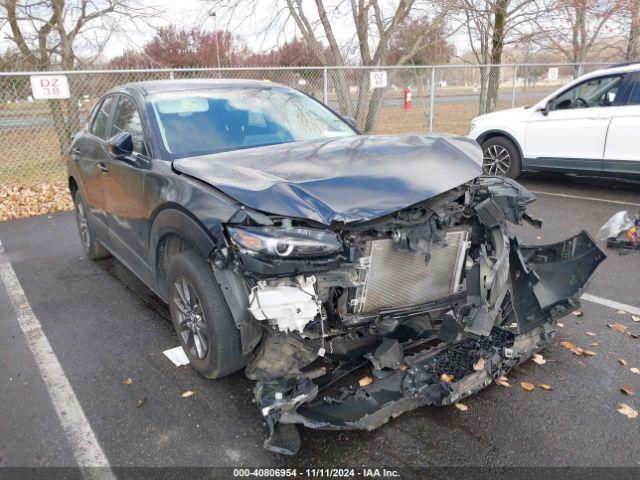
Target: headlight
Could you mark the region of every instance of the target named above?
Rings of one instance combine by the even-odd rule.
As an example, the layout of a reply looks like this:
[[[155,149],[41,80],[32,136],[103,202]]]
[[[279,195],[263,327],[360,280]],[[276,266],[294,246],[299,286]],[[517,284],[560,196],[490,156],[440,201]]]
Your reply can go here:
[[[242,250],[250,254],[260,254],[270,256],[293,258],[304,257],[320,257],[330,255],[339,252],[342,245],[339,237],[331,231],[298,228],[258,227],[226,227],[231,241]]]

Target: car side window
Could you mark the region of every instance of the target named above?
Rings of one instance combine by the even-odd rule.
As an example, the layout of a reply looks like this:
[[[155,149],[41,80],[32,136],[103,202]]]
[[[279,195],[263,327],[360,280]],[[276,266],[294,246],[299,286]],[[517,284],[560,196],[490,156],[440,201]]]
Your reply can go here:
[[[555,99],[553,103],[553,110],[562,110],[580,108],[602,107],[611,106],[614,102],[619,89],[622,83],[622,76],[618,75],[614,76],[607,76],[594,78],[580,84],[566,91]]]
[[[123,96],[119,96],[118,102],[114,116],[113,131],[114,135],[125,131],[131,135],[133,143],[133,153],[147,156],[147,150],[145,146],[143,129],[139,112],[135,104],[130,98]]]
[[[115,97],[111,96],[105,98],[95,114],[94,118],[89,130],[94,135],[105,140],[108,138],[108,134],[107,130],[114,100]]]
[[[637,79],[633,85],[633,89],[630,96],[628,101],[628,105],[640,105],[640,79]]]

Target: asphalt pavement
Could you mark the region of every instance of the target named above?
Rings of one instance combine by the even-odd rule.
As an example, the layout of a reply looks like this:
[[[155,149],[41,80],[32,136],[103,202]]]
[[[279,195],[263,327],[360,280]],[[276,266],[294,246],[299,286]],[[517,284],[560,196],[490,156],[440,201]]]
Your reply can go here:
[[[640,367],[640,340],[607,327],[612,321],[627,325],[630,332],[640,332],[640,324],[613,308],[597,303],[583,301],[583,317],[566,316],[557,338],[543,353],[546,364],[525,363],[510,374],[511,388],[493,385],[465,401],[467,412],[452,407],[422,408],[400,416],[374,432],[328,432],[302,429],[302,449],[293,459],[268,452],[262,448],[266,430],[251,391],[253,384],[240,373],[213,382],[200,377],[188,367],[175,367],[161,352],[178,345],[166,307],[115,259],[92,262],[83,257],[71,212],[0,223],[0,241],[29,305],[12,305],[10,291],[0,285],[0,466],[76,466],[78,443],[69,438],[61,422],[50,393],[51,381],[42,378],[17,317],[28,306],[35,316],[110,466],[302,466],[527,466],[640,466],[640,418],[630,419],[615,410],[621,401],[640,411],[640,375],[630,372],[630,367]],[[640,184],[541,176],[521,178],[521,182],[540,195],[529,211],[545,221],[542,231],[523,226],[515,229],[523,242],[549,243],[587,229],[593,236],[612,214],[624,209],[634,210],[640,203]],[[609,258],[600,267],[586,291],[596,297],[640,308],[640,252],[622,256],[609,250]],[[563,338],[596,353],[594,357],[577,356],[559,344]],[[520,388],[520,381],[537,385],[533,393]],[[621,392],[622,385],[634,388],[635,397]],[[544,392],[538,384],[550,384],[554,389]],[[188,389],[196,393],[187,399],[180,396]],[[127,378],[134,380],[130,386],[122,382]]]

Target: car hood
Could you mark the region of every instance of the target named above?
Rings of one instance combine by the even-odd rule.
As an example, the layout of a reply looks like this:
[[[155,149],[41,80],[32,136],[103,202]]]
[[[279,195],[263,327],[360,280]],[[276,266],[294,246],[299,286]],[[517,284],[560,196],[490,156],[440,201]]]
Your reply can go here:
[[[371,220],[431,198],[473,179],[481,174],[482,154],[475,141],[457,136],[432,135],[424,136],[412,135],[390,136],[358,136],[264,146],[176,160],[172,163],[175,170],[206,182],[248,207],[268,213],[312,220],[328,225],[338,221],[344,223]]]
[[[479,121],[491,120],[500,119],[516,119],[526,115],[531,112],[531,107],[518,107],[516,108],[506,109],[488,113],[479,116],[473,119],[472,123]]]

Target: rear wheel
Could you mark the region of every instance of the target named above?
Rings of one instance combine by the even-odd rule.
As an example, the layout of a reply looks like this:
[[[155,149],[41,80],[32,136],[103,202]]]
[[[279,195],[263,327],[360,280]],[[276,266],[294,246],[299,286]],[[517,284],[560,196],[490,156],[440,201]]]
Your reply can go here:
[[[521,157],[518,149],[512,141],[504,137],[493,137],[483,142],[481,147],[483,152],[483,170],[484,174],[503,176],[514,179],[518,177],[521,172]]]
[[[96,260],[108,257],[110,256],[110,252],[97,241],[92,231],[91,226],[88,220],[86,208],[85,204],[80,193],[77,190],[73,195],[73,199],[75,206],[75,211],[76,221],[81,243],[86,256],[92,260]]]
[[[246,359],[242,352],[240,332],[234,321],[225,299],[209,265],[193,251],[184,251],[171,258],[168,274],[168,297],[172,321],[181,345],[194,369],[207,378],[217,378],[233,373],[246,365]]]

